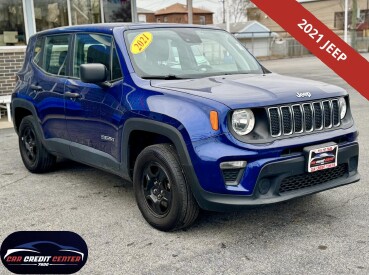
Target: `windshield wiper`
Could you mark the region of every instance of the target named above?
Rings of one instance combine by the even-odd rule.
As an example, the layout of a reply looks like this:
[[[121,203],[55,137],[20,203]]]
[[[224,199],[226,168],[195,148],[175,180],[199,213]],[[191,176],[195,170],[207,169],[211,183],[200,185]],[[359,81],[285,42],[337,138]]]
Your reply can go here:
[[[166,75],[145,75],[140,77],[143,79],[156,79],[173,80],[181,79],[185,79],[187,78],[180,77],[176,75],[170,74]]]

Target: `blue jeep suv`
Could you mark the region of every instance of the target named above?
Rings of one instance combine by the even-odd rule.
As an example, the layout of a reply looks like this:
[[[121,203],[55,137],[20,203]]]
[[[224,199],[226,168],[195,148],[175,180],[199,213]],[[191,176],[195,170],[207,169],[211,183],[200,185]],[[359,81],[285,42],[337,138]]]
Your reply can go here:
[[[50,171],[59,156],[108,171],[132,182],[137,204],[147,222],[159,230],[170,231],[191,225],[197,217],[200,208],[215,211],[233,210],[247,206],[274,203],[311,194],[358,181],[358,135],[351,113],[348,93],[341,88],[323,83],[278,75],[267,70],[229,33],[213,27],[169,24],[125,24],[119,23],[67,27],[40,32],[30,38],[23,67],[18,74],[18,79],[12,98],[12,114],[22,159],[27,169],[35,174]]]

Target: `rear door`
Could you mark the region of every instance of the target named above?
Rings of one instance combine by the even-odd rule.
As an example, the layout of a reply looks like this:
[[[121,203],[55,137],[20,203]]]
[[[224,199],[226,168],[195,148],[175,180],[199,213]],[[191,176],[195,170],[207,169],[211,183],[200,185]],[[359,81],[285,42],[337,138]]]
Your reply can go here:
[[[71,34],[64,34],[60,35],[54,35],[37,38],[32,62],[33,70],[33,74],[30,78],[30,89],[29,94],[35,102],[46,140],[47,139],[55,138],[64,139],[68,138],[66,127],[64,109],[64,86],[66,81],[68,52],[70,48],[71,38]]]
[[[120,161],[120,145],[119,126],[123,120],[124,110],[121,105],[123,93],[123,80],[121,69],[114,45],[113,37],[109,35],[89,33],[75,34],[74,48],[71,68],[72,76],[67,80],[65,88],[66,93],[74,96],[66,100],[65,111],[68,131],[71,144],[71,151],[74,158],[80,161],[87,163],[93,162],[98,158],[106,162],[106,158],[114,161]],[[109,80],[111,87],[104,87],[100,85],[89,83],[85,83],[80,80],[80,65],[87,63],[100,63],[106,66],[109,73]]]

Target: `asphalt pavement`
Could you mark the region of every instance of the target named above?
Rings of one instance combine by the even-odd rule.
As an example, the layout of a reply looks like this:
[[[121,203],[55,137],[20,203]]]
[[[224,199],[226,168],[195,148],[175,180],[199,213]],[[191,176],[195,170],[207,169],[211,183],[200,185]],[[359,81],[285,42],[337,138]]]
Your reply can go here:
[[[352,111],[360,134],[360,162],[359,167],[362,179],[357,183],[292,201],[231,213],[219,213],[203,212],[192,228],[172,233],[164,233],[151,228],[142,217],[135,203],[132,186],[116,176],[67,160],[59,161],[56,170],[47,174],[38,175],[29,173],[23,165],[19,154],[16,135],[13,129],[0,130],[0,242],[13,232],[23,230],[67,230],[76,232],[84,238],[89,248],[89,259],[78,274],[369,274],[369,170],[368,166],[369,148],[369,102],[316,58],[306,57],[262,62],[266,67],[277,73],[328,82],[346,88],[350,94]],[[3,267],[0,263],[0,274],[11,274]]]

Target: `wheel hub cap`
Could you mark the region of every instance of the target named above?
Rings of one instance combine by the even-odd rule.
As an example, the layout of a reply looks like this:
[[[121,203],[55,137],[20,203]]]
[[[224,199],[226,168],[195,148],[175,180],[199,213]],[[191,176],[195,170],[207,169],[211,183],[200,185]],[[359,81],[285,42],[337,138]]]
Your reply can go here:
[[[151,162],[146,167],[144,171],[143,184],[142,184],[144,196],[149,207],[154,213],[160,216],[166,215],[169,211],[171,206],[172,194],[170,185],[168,177],[163,168],[157,163]]]

